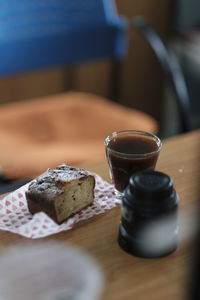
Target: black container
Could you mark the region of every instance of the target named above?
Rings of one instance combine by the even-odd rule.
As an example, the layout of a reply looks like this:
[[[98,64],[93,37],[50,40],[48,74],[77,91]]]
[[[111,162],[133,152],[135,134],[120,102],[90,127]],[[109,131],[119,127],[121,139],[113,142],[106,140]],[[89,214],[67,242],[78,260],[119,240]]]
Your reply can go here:
[[[156,258],[168,255],[176,250],[178,242],[178,206],[179,198],[173,186],[172,179],[167,175],[163,173],[155,171],[144,171],[131,176],[129,184],[125,190],[122,202],[122,216],[119,231],[118,242],[122,249],[129,253],[140,257],[149,258]]]

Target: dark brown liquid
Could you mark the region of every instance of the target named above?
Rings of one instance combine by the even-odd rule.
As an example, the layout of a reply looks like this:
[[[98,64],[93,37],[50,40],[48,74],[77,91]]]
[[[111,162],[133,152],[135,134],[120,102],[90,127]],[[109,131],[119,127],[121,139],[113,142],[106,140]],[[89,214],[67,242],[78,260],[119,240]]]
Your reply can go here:
[[[146,170],[154,170],[157,160],[158,156],[158,152],[154,152],[158,150],[158,146],[156,142],[153,138],[149,137],[137,136],[130,136],[126,135],[128,136],[123,136],[112,139],[109,144],[109,148],[107,151],[107,155],[112,176],[114,184],[117,190],[121,192],[125,189],[129,182],[129,178],[135,173],[139,171]],[[129,154],[135,154],[134,158],[132,157],[127,157],[120,155],[120,153]],[[141,158],[139,155],[149,153],[149,155]],[[119,152],[119,154],[111,152],[113,150]]]

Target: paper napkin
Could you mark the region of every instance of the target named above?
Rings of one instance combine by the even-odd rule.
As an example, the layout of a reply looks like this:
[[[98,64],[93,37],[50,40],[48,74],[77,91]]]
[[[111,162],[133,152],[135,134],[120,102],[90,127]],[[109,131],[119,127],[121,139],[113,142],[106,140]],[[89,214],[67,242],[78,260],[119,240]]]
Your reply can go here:
[[[113,185],[112,185],[105,181],[97,174],[93,174],[95,177],[96,182],[95,189],[95,198],[93,204],[86,208],[82,210],[78,213],[73,216],[60,225],[56,223],[43,212],[38,213],[34,215],[30,214],[28,210],[26,198],[25,193],[28,188],[29,183],[23,186],[17,190],[11,193],[0,200],[0,229],[12,232],[28,238],[40,238],[44,237],[64,231],[72,229],[77,222],[90,218],[96,215],[104,213],[120,204],[120,200],[116,198]]]

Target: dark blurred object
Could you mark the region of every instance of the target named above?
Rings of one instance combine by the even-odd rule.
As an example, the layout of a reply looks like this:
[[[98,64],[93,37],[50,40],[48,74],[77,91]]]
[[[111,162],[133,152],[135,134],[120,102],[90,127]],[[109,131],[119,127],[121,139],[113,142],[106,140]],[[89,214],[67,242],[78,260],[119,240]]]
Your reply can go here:
[[[34,70],[60,66],[64,66],[96,59],[111,58],[118,61],[123,58],[127,50],[127,23],[125,19],[117,14],[114,1],[110,0],[79,0],[67,1],[63,0],[55,1],[37,1],[32,2],[25,0],[21,2],[12,0],[2,0],[0,4],[0,76],[5,77]],[[29,172],[28,176],[32,176],[29,164],[36,168],[41,160],[49,167],[54,167],[55,160],[63,163],[63,154],[68,165],[74,162],[77,164],[89,161],[94,157],[97,161],[104,152],[102,135],[93,134],[104,128],[104,120],[109,120],[111,127],[118,125],[114,130],[124,129],[127,119],[127,110],[120,105],[112,110],[112,102],[106,99],[82,93],[67,94],[63,94],[60,99],[58,95],[39,99],[34,104],[34,100],[17,104],[2,106],[0,133],[2,143],[0,161],[3,168],[4,174],[8,175],[6,162],[3,153],[7,157],[8,151],[13,153],[8,160],[10,173],[8,178],[21,178],[12,175],[12,169],[15,165],[19,173],[26,168]],[[148,115],[132,109],[130,115],[132,120],[128,125],[134,129],[142,129],[148,131],[157,131],[157,122]],[[67,128],[70,134],[61,139],[58,128],[62,128],[62,132]],[[38,142],[43,148],[43,157],[38,151]],[[57,109],[48,111],[54,100]],[[115,75],[118,71],[115,64],[114,80],[120,78]],[[113,112],[108,116],[106,110],[107,106]],[[24,124],[22,131],[19,125],[19,118]],[[115,118],[115,109],[119,112],[119,119]],[[79,121],[71,127],[72,123],[71,119]],[[82,140],[80,144],[77,135],[81,136]],[[71,149],[70,154],[67,150],[66,145]],[[102,143],[102,150],[100,155],[100,145]],[[120,85],[116,81],[116,88]],[[29,111],[23,115],[29,107]],[[76,139],[76,147],[73,146]],[[20,119],[21,114],[25,117]],[[60,107],[58,101],[62,103]],[[40,111],[42,106],[44,110]],[[105,136],[110,132],[106,132]]]
[[[199,243],[196,248],[196,252],[195,253],[192,271],[190,275],[189,282],[189,286],[188,288],[186,300],[199,300],[200,298],[200,243]],[[198,234],[198,239],[200,242],[200,237]]]
[[[5,193],[10,192],[17,189],[21,186],[26,184],[27,183],[31,181],[31,179],[26,179],[16,180],[15,178],[9,179],[5,177],[3,173],[3,169],[1,167],[0,170],[0,194],[1,194]]]
[[[193,254],[193,260],[191,265],[191,269],[189,273],[187,291],[185,300],[199,300],[200,298],[200,206],[198,206],[198,207],[196,210],[197,222],[196,227],[198,231],[196,237],[194,241]],[[200,200],[200,197],[198,197],[199,199],[197,200]]]
[[[186,132],[191,130],[191,126],[190,101],[187,88],[183,74],[177,59],[175,55],[170,51],[151,26],[147,22],[144,17],[136,17],[133,21],[133,26],[139,30],[139,31],[144,37],[148,42],[154,51],[166,75],[175,95],[176,103],[178,107],[180,117],[181,127],[180,132]]]
[[[2,176],[1,178],[0,176],[0,194],[2,194],[10,192],[19,188],[23,185],[24,185],[32,180],[30,179],[19,180],[11,179],[7,179]]]

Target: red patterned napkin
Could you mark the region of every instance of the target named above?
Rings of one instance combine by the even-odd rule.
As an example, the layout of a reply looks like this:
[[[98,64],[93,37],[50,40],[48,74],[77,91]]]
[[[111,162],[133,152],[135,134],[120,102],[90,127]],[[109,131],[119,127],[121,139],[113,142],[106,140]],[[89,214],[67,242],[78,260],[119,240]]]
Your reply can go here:
[[[28,238],[40,238],[60,232],[66,230],[72,229],[75,224],[80,221],[86,219],[93,217],[95,215],[103,213],[111,209],[120,204],[120,200],[116,198],[114,191],[113,185],[109,184],[96,174],[92,174],[95,176],[96,183],[95,190],[95,198],[94,203],[90,206],[84,209],[70,218],[60,225],[56,223],[43,212],[38,213],[34,215],[30,214],[28,210],[27,205],[25,194],[29,184],[27,184],[19,189],[11,193],[7,196],[0,200],[0,229],[12,232],[24,236]]]

